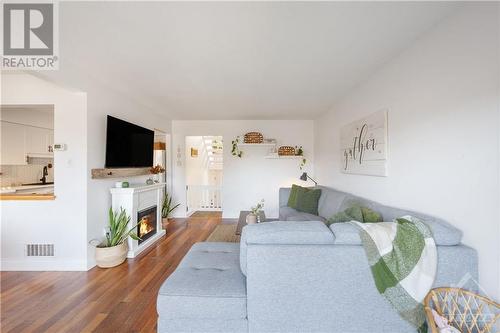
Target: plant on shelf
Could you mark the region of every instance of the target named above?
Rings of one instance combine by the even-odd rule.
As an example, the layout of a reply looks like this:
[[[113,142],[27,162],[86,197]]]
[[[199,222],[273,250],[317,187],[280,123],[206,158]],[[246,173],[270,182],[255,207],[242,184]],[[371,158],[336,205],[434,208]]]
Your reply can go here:
[[[238,144],[240,140],[240,136],[238,136],[233,140],[232,141],[232,147],[231,154],[240,158],[242,157],[243,152],[238,148]]]
[[[180,206],[180,204],[173,205],[172,202],[172,197],[167,193],[165,193],[162,204],[162,218],[167,218],[167,220],[169,216],[176,208]]]
[[[165,172],[165,168],[164,168],[160,165],[159,164],[155,166],[150,168],[150,173],[152,174],[156,174],[154,175],[159,174]]]
[[[301,146],[299,147],[295,146],[295,155],[298,156],[303,156],[303,147]]]
[[[303,148],[302,146],[295,146],[295,156],[301,156],[299,167],[300,170],[303,170],[304,166],[306,165],[307,161],[305,157],[303,157],[304,153]]]
[[[251,212],[247,215],[246,219],[246,223],[249,224],[254,224],[261,221],[258,221],[259,214],[262,210],[264,206],[264,199],[260,199],[262,200],[256,205],[257,206],[251,207]]]
[[[105,268],[117,266],[125,261],[128,249],[127,239],[130,237],[135,240],[140,240],[136,233],[137,224],[128,229],[130,218],[124,209],[120,207],[120,212],[114,212],[111,207],[109,210],[109,225],[106,231],[106,240],[96,247],[95,257],[97,265],[100,267]]]
[[[159,175],[160,174],[164,172],[165,172],[165,167],[164,169],[161,165],[157,164],[156,166],[150,168],[150,173],[153,174],[153,179],[150,180],[154,181],[152,183],[158,183],[160,182]],[[152,182],[147,182],[149,185],[153,185],[148,183],[151,183]]]

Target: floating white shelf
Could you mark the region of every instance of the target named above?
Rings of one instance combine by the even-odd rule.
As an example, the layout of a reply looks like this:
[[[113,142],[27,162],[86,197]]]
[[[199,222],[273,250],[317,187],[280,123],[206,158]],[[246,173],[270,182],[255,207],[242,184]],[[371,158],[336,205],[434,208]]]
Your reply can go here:
[[[268,155],[264,157],[267,159],[301,159],[304,157],[302,156],[295,155],[289,156],[282,156]]]
[[[238,143],[238,146],[246,146],[244,147],[252,146],[269,147],[273,147],[277,145],[274,143]]]

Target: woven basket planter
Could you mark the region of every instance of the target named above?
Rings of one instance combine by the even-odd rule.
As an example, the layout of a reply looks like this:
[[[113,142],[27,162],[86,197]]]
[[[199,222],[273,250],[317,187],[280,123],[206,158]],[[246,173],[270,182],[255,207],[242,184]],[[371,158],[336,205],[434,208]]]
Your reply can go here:
[[[126,241],[121,244],[111,247],[96,247],[95,252],[95,257],[97,266],[104,268],[108,268],[117,266],[124,262],[126,258],[128,250],[128,245]]]
[[[295,154],[295,148],[290,146],[280,146],[278,150],[278,155],[281,156],[294,156]]]
[[[263,142],[263,136],[261,133],[257,132],[249,132],[244,135],[244,143],[259,144]]]

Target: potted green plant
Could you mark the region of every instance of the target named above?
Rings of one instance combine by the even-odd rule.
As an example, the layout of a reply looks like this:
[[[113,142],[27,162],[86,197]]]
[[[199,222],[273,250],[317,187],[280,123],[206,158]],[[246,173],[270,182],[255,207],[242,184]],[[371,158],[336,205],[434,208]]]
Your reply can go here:
[[[95,256],[97,266],[104,268],[114,267],[119,265],[125,261],[128,250],[128,245],[127,241],[128,237],[137,240],[141,239],[135,234],[137,225],[136,225],[129,229],[127,227],[130,221],[130,216],[128,216],[123,208],[120,208],[120,212],[114,212],[111,207],[109,210],[109,228],[106,233],[106,240],[96,247]]]
[[[258,216],[264,206],[264,199],[262,199],[256,206],[252,207],[251,208],[251,212],[247,215],[246,219],[246,223],[249,224],[254,224],[258,222]]]
[[[167,193],[165,193],[162,204],[162,218],[167,219],[167,223],[163,225],[165,230],[166,229],[168,228],[170,214],[178,207],[181,205],[179,204],[175,204],[175,206],[172,202],[172,197]]]

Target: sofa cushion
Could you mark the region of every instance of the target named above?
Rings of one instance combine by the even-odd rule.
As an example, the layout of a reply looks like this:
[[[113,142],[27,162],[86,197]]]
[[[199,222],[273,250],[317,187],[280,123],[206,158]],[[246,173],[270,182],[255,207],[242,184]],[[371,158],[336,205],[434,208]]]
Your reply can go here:
[[[382,216],[383,221],[392,221],[397,218],[407,215],[413,216],[418,218],[428,225],[433,233],[433,236],[437,245],[455,245],[460,244],[462,236],[462,232],[447,222],[441,219],[414,211],[386,206],[370,200],[351,195],[347,195],[341,207],[348,207],[353,204],[356,203],[374,210],[380,213]]]
[[[279,191],[279,206],[282,207],[286,207],[287,205],[291,190],[291,188],[280,188]]]
[[[248,225],[243,228],[240,243],[240,267],[242,272],[246,275],[247,248],[249,244],[254,244],[267,245],[271,244],[288,245],[315,245],[334,244],[334,235],[322,221],[299,221],[295,222],[279,221],[274,222],[270,222]]]
[[[423,221],[428,225],[432,232],[436,245],[443,246],[451,246],[460,244],[461,240],[461,232],[454,228],[449,228],[442,223],[431,220]],[[359,234],[359,229],[355,226],[348,222],[346,223],[334,223],[329,226],[335,237],[335,244],[342,245],[361,245],[362,243]]]
[[[323,218],[327,219],[339,211],[342,204],[346,196],[346,193],[335,190],[328,187],[318,186],[322,191],[320,199],[318,203],[318,210],[319,216],[323,217]]]
[[[163,284],[159,291],[157,302],[157,312],[163,319],[187,319],[191,318],[202,319],[235,319],[246,318],[246,282],[239,265],[239,244],[233,243],[204,242],[195,244],[189,251],[176,269]]]
[[[286,221],[320,221],[324,222],[325,220],[324,218],[319,216],[307,213],[301,212],[296,212],[296,214],[288,216],[285,220]]]
[[[282,221],[326,221],[323,217],[298,211],[290,207],[280,207],[279,212],[279,219]]]
[[[295,209],[301,212],[310,213],[308,214],[318,215],[318,204],[321,194],[321,189],[314,189],[305,191],[301,190],[297,191],[297,196]]]

